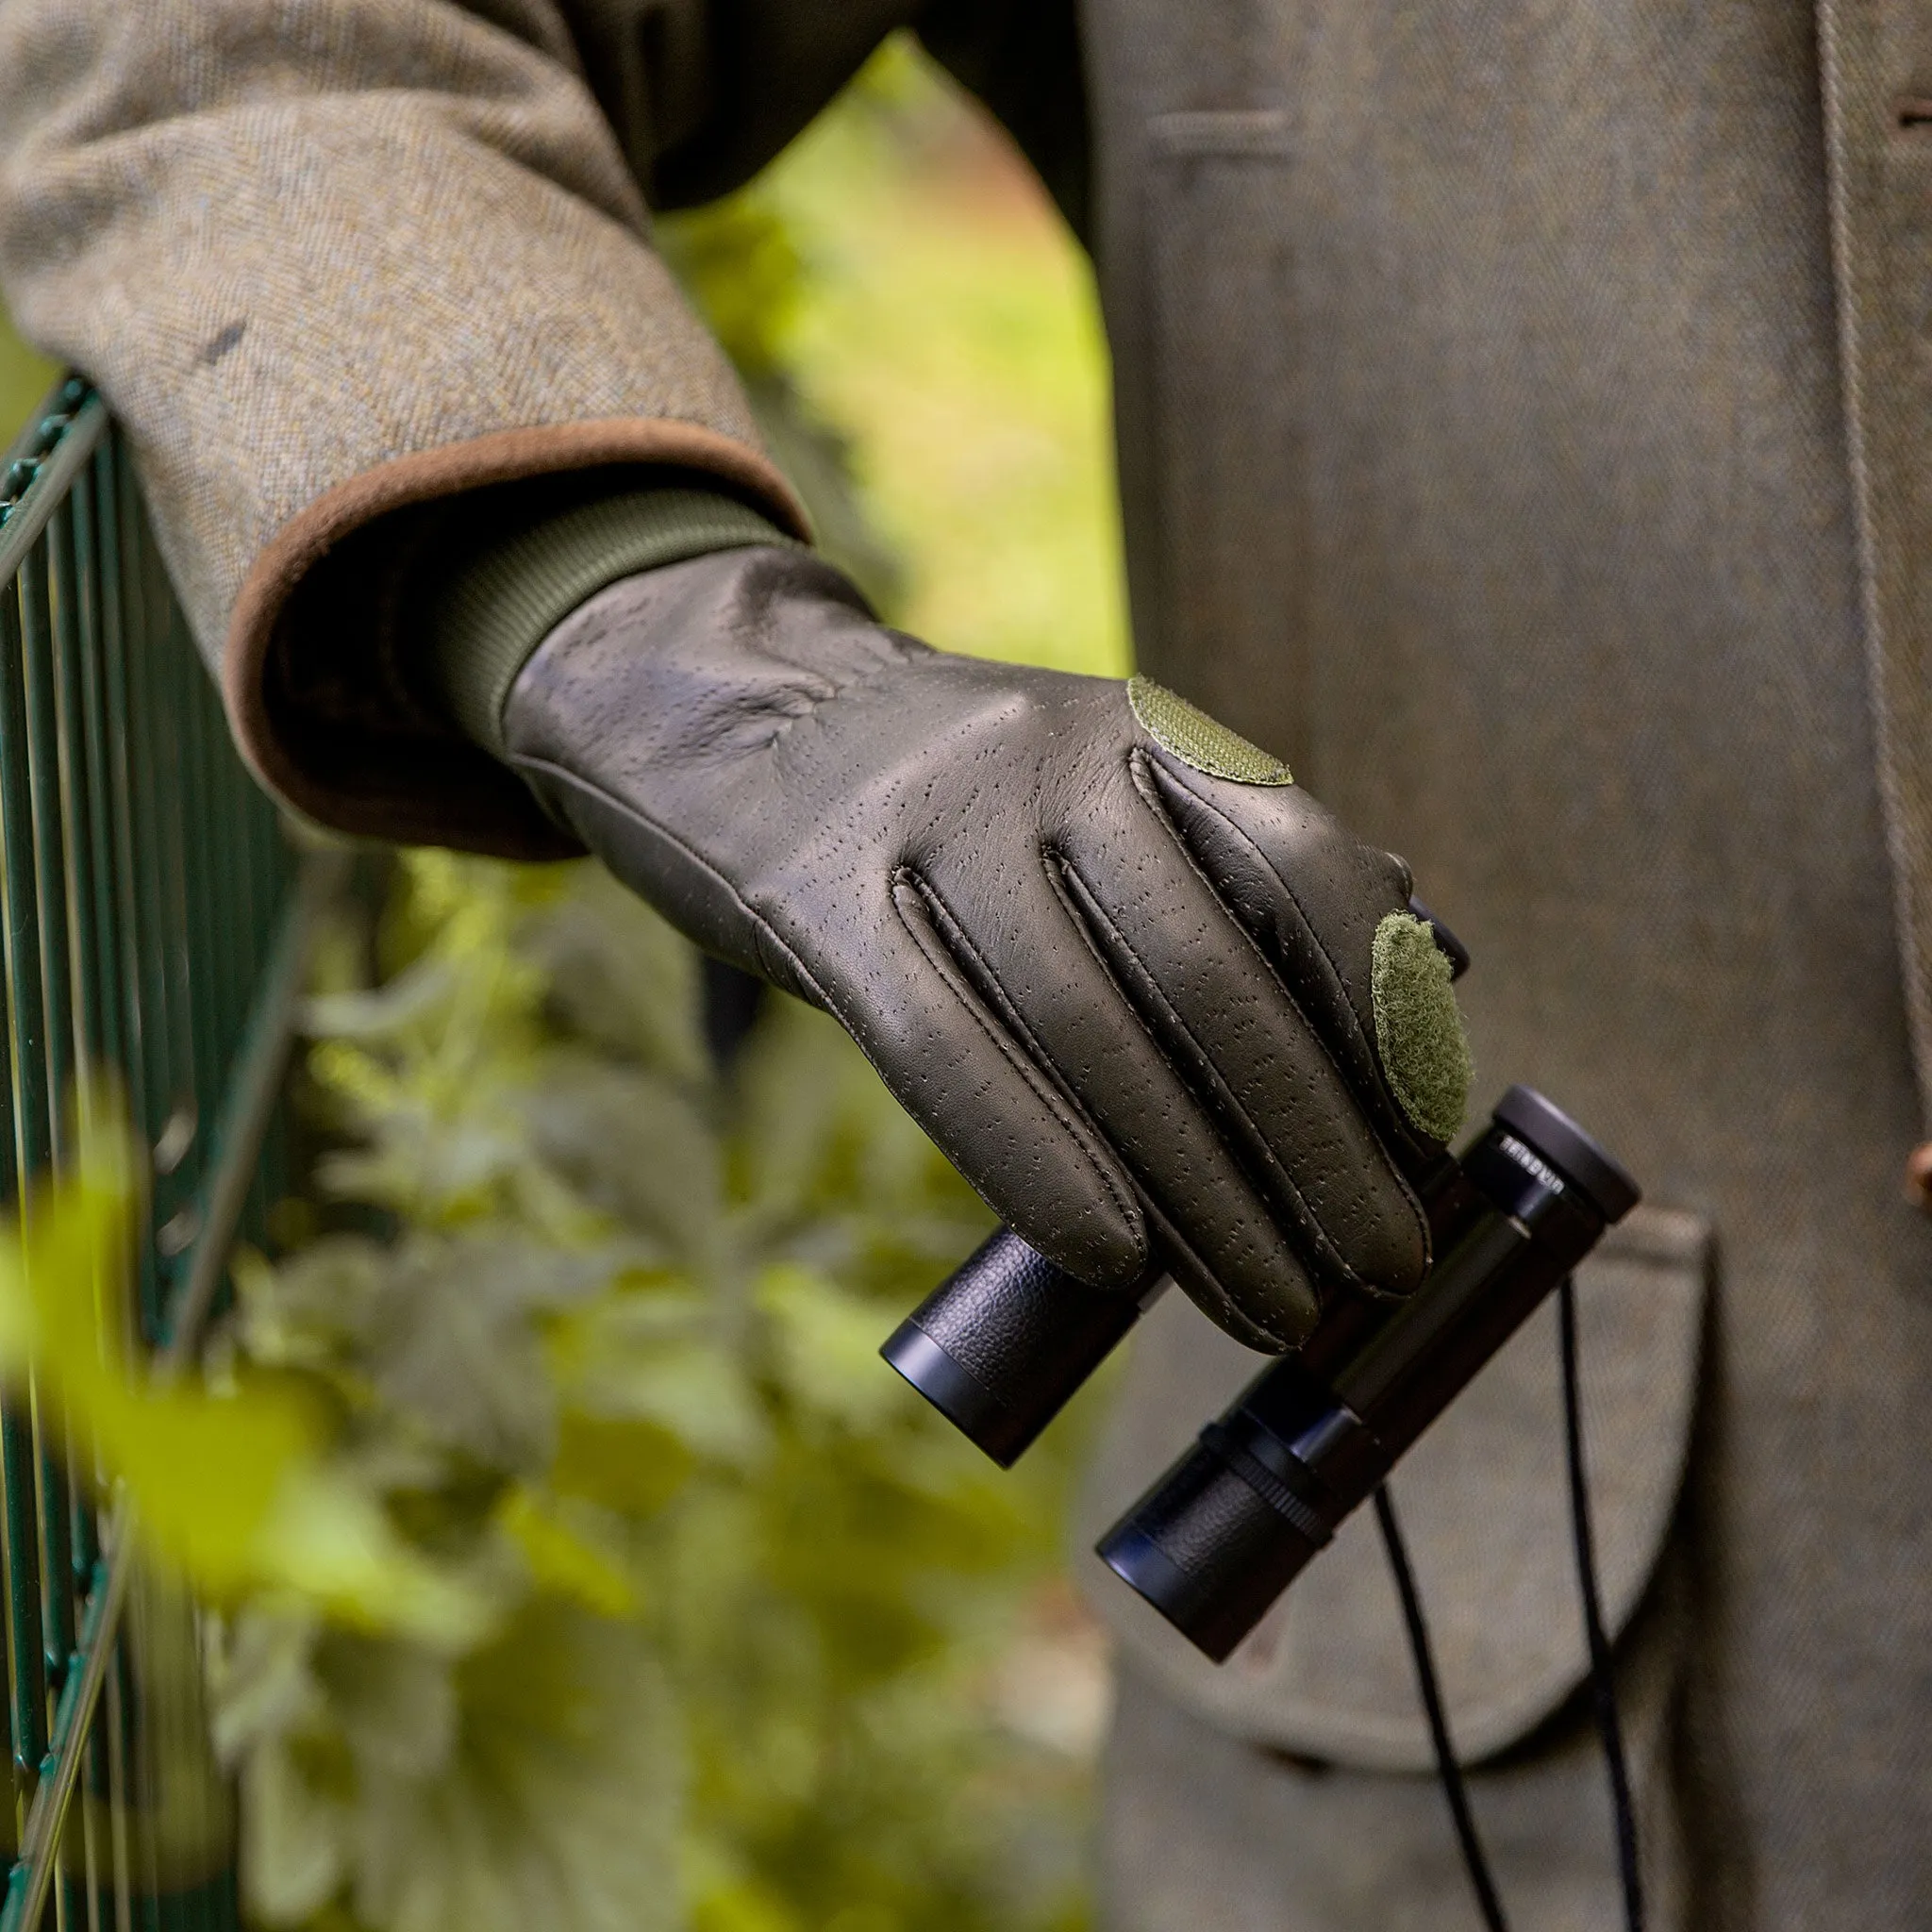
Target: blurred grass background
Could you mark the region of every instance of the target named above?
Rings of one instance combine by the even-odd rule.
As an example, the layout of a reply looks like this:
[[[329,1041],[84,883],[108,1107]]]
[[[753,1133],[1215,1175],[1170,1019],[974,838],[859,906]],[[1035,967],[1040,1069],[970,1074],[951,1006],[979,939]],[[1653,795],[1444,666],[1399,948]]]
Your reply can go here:
[[[307,1088],[341,1148],[325,1193],[381,1211],[402,1239],[342,1249],[312,1241],[332,1211],[289,1203],[290,1257],[258,1267],[232,1353],[289,1374],[286,1350],[346,1416],[342,1461],[437,1562],[520,1523],[526,1558],[513,1636],[451,1665],[399,1639],[345,1636],[266,1604],[238,1617],[214,1690],[242,1790],[249,1900],[258,1922],[322,1932],[480,1932],[541,1921],[558,1932],[1072,1932],[1085,1924],[1088,1791],[1108,1701],[1104,1645],[1062,1577],[1059,1526],[1091,1402],[1004,1479],[894,1385],[871,1348],[986,1224],[838,1033],[779,1002],[726,1077],[695,1049],[690,951],[585,866],[532,871],[419,855],[398,866],[376,931],[341,934],[325,960]],[[759,180],[721,206],[663,223],[661,245],[740,366],[774,451],[810,502],[824,541],[893,622],[945,648],[1114,676],[1128,669],[1101,331],[1087,262],[1005,137],[907,42],[894,42]],[[567,1443],[585,1440],[582,1395],[555,1358],[559,1318],[541,1254],[579,1274],[611,1245],[654,1256],[644,1282],[632,1259],[567,1317],[635,1323],[635,1388],[727,1386],[764,1450],[721,1452],[701,1404],[595,1423],[617,1460],[574,1468],[448,1441],[447,1414],[485,1409],[541,1359]],[[342,1312],[342,1267],[378,1302],[476,1241],[531,1261],[491,1331],[431,1387],[375,1400],[396,1367]],[[570,1781],[551,1774],[581,1661],[616,1658],[652,1736],[569,1745]],[[22,423],[57,372],[0,328],[0,428]],[[376,1723],[401,1684],[451,1713],[441,1757]],[[536,1657],[562,1687],[541,1712],[522,1687]],[[401,1441],[415,1444],[412,1487],[383,1488]],[[772,1192],[774,1136],[792,1179]]]

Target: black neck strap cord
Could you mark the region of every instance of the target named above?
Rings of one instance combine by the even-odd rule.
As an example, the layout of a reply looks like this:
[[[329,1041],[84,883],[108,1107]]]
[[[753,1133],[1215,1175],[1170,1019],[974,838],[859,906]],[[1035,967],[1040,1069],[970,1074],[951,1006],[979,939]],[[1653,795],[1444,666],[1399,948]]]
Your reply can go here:
[[[1558,1290],[1559,1331],[1567,1458],[1574,1545],[1590,1656],[1592,1704],[1609,1779],[1626,1932],[1643,1932],[1644,1915],[1634,1807],[1615,1692],[1612,1657],[1603,1618],[1595,1557],[1582,1431],[1576,1301],[1574,1277],[1566,1275]]]
[[[1375,1512],[1400,1598],[1440,1776],[1470,1882],[1488,1932],[1507,1932],[1507,1924],[1474,1822],[1462,1774],[1450,1739],[1424,1610],[1388,1487],[1382,1485],[1374,1493]]]
[[[1608,1773],[1625,1932],[1643,1932],[1644,1917],[1634,1809],[1614,1687],[1613,1662],[1602,1614],[1583,1450],[1574,1283],[1567,1276],[1559,1289],[1559,1344],[1573,1541],[1585,1622],[1593,1712]],[[1390,1494],[1384,1486],[1374,1494],[1376,1517],[1398,1591],[1439,1774],[1471,1886],[1487,1932],[1507,1932],[1507,1922],[1474,1822],[1464,1779],[1451,1740],[1422,1601]]]

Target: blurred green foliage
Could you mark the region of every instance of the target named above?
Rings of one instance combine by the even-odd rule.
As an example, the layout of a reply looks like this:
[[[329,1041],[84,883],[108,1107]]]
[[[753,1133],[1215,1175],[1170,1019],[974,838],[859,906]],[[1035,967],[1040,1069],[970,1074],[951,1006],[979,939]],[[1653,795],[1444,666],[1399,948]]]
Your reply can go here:
[[[463,1576],[513,1552],[510,1621],[474,1653],[339,1628],[265,1603],[237,1620],[220,1690],[222,1745],[242,1769],[249,1893],[258,1917],[324,1932],[679,1925],[708,1932],[1063,1932],[1085,1923],[1086,1786],[1106,1682],[1100,1646],[1060,1577],[1058,1539],[1083,1412],[1071,1414],[1011,1475],[995,1473],[877,1361],[882,1335],[984,1231],[986,1216],[833,1024],[774,1001],[727,1079],[706,1058],[691,949],[597,872],[528,873],[419,854],[404,868],[378,988],[319,1002],[313,1073],[346,1142],[324,1172],[329,1190],[396,1217],[400,1241],[330,1238],[250,1276],[241,1350],[256,1363],[320,1376],[350,1424],[341,1455],[375,1479],[391,1514]],[[962,101],[897,45],[759,183],[718,207],[661,225],[661,244],[741,370],[772,447],[808,500],[824,546],[891,616],[945,644],[1106,674],[1124,669],[1098,330],[1085,271],[1066,235]]]
[[[883,596],[864,557],[854,570],[890,619],[943,648],[1111,676],[1130,669],[1111,448],[1108,363],[1090,265],[1036,181],[989,121],[902,36],[887,44],[836,104],[745,191],[718,207],[663,223],[659,233],[758,395],[778,371],[799,415],[844,441],[870,540],[897,561]],[[779,422],[774,451],[812,500],[818,466],[796,460],[794,433]],[[814,505],[831,553],[849,567],[849,513]]]
[[[490,1608],[481,1594],[420,1558],[361,1486],[342,1479],[323,1458],[324,1414],[298,1391],[258,1376],[244,1385],[231,1375],[220,1392],[152,1382],[128,1357],[133,1328],[125,1264],[135,1220],[137,1148],[111,1095],[79,1096],[80,1158],[73,1174],[40,1183],[20,1220],[0,1233],[0,1378],[24,1389],[31,1368],[35,1401],[56,1404],[128,1491],[143,1541],[186,1574],[207,1600],[225,1603],[263,1590],[298,1593],[322,1612],[362,1625],[460,1645],[484,1634]]]
[[[395,1215],[400,1236],[324,1235],[277,1266],[250,1261],[226,1347],[237,1369],[292,1379],[337,1420],[331,1468],[377,1498],[421,1558],[498,1604],[491,1634],[469,1643],[345,1625],[288,1588],[264,1591],[232,1616],[214,1674],[219,1746],[242,1775],[246,1895],[264,1923],[390,1932],[594,1931],[691,1925],[698,1932],[1006,1932],[1081,1924],[1082,1754],[1014,1719],[1011,1669],[1054,1600],[1055,1544],[1078,1424],[1059,1426],[1014,1475],[996,1472],[878,1362],[876,1344],[908,1305],[984,1232],[988,1216],[828,1021],[787,1000],[771,1003],[728,1079],[714,1071],[702,1039],[695,956],[656,916],[592,867],[522,869],[425,853],[407,860],[386,928],[381,982],[316,998],[311,1078],[341,1141],[320,1175],[325,1191]]]

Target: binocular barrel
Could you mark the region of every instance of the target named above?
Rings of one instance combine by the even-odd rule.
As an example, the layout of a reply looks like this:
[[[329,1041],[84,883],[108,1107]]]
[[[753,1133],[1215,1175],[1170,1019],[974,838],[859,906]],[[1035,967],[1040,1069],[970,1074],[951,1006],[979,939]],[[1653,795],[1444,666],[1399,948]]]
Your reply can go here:
[[[1263,1371],[1097,1546],[1108,1565],[1211,1658],[1223,1660],[1406,1451],[1639,1197],[1636,1182],[1589,1134],[1535,1090],[1518,1085],[1507,1092],[1483,1132],[1459,1159],[1445,1157],[1419,1182],[1437,1259],[1420,1289],[1401,1301],[1338,1292],[1305,1344]],[[1016,1460],[1168,1284],[1157,1271],[1130,1291],[1099,1291],[1065,1274],[1008,1230],[998,1230],[898,1328],[880,1353],[1001,1467]]]
[[[1457,1163],[1445,1163],[1429,1202],[1439,1257],[1423,1285],[1404,1302],[1377,1304],[1359,1294],[1338,1298],[1303,1347],[1264,1371],[1098,1544],[1107,1564],[1208,1657],[1223,1661],[1415,1441],[1640,1196],[1634,1181],[1581,1128],[1535,1091],[1516,1086],[1501,1101],[1487,1129]]]
[[[1538,1091],[1516,1085],[1500,1101],[1488,1126],[1459,1159],[1445,1155],[1414,1180],[1429,1221],[1434,1265],[1414,1294],[1397,1301],[1345,1289],[1331,1296],[1312,1334],[1297,1350],[1266,1369],[1097,1545],[1104,1561],[1208,1657],[1223,1661],[1407,1450],[1640,1196],[1635,1181],[1590,1135]],[[887,1360],[1002,1468],[1023,1454],[1168,1283],[1157,1266],[1129,1291],[1104,1291],[1076,1280],[1002,1227],[899,1326],[880,1351]],[[1420,900],[1409,901],[1459,977],[1469,953]]]
[[[901,1324],[880,1350],[886,1360],[1001,1468],[1011,1467],[1168,1284],[1158,1271],[1132,1291],[1100,1291],[1071,1276],[1005,1227],[999,1228]]]

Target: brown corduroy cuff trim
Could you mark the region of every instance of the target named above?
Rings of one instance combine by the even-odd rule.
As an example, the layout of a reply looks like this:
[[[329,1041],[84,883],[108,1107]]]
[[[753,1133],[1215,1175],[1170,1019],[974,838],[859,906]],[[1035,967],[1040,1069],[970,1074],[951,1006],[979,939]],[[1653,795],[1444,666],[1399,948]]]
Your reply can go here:
[[[282,525],[258,557],[235,603],[223,657],[221,689],[235,741],[256,775],[274,795],[303,816],[341,833],[401,842],[438,843],[507,858],[556,858],[574,851],[518,778],[480,750],[441,748],[413,770],[409,760],[386,758],[350,783],[304,757],[300,720],[278,714],[272,673],[278,627],[303,580],[334,547],[381,516],[470,491],[529,477],[617,465],[661,465],[715,478],[789,532],[809,541],[807,513],[779,472],[754,447],[700,425],[669,419],[615,418],[504,431],[402,457],[336,485]]]

